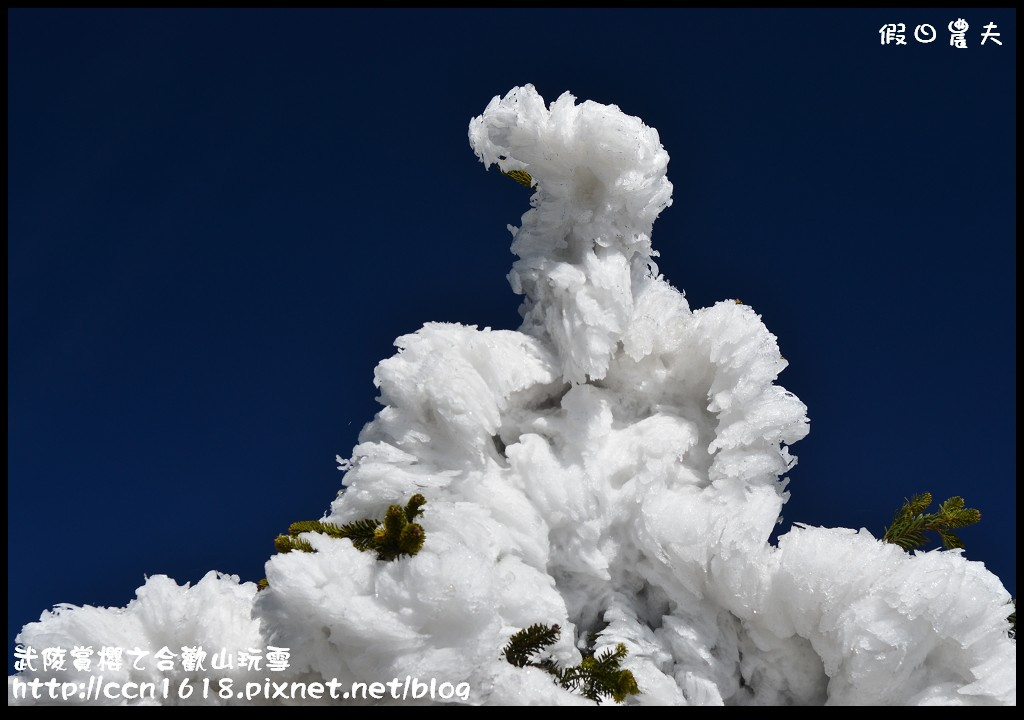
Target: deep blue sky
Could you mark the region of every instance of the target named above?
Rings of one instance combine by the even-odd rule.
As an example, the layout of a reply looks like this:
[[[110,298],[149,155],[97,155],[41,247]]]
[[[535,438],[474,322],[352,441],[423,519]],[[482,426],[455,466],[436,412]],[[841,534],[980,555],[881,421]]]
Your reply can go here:
[[[1015,13],[996,10],[523,12],[239,12],[13,11],[8,14],[8,483],[9,637],[55,602],[123,605],[148,573],[195,581],[211,567],[258,580],[275,535],[294,520],[320,517],[340,485],[334,455],[348,455],[361,427],[377,410],[372,368],[393,351],[392,339],[432,320],[516,328],[518,299],[503,280],[512,259],[506,226],[527,209],[528,192],[478,164],[466,141],[466,125],[494,95],[531,81],[549,101],[563,91],[619,106],[657,128],[670,155],[676,202],[654,226],[661,269],[695,307],[738,296],[760,312],[791,364],[781,381],[809,405],[812,434],[798,445],[786,521],[883,529],[904,496],[927,488],[939,498],[961,493],[985,514],[981,526],[964,531],[968,557],[984,561],[1015,593],[1015,121]],[[941,30],[934,44],[882,47],[877,30],[884,22],[930,23]],[[960,15],[971,23],[966,51],[949,47],[946,24]],[[1004,45],[977,46],[982,24],[996,21]]]

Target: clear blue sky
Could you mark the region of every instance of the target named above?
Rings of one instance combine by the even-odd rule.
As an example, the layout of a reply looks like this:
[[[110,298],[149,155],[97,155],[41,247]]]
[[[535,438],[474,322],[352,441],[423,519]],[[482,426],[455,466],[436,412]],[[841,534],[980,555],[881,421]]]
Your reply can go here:
[[[981,525],[963,532],[969,557],[983,561],[1015,592],[1015,278],[1016,36],[1013,10],[868,10],[864,11],[150,12],[9,11],[8,18],[8,487],[8,637],[54,602],[124,605],[147,573],[194,581],[211,568],[259,579],[274,536],[294,520],[319,517],[340,486],[333,456],[348,454],[361,427],[377,410],[371,372],[396,337],[432,320],[516,328],[518,301],[503,278],[512,260],[506,226],[527,209],[527,191],[480,166],[466,143],[466,124],[496,94],[530,81],[550,100],[563,91],[619,106],[657,128],[670,155],[676,202],[654,226],[662,271],[697,307],[737,296],[760,312],[791,364],[781,381],[810,406],[811,435],[799,444],[785,520],[882,530],[904,497],[920,490],[964,496],[985,515]],[[908,25],[908,46],[881,46],[878,29],[888,21]],[[946,23],[968,19],[967,50],[949,47]],[[936,43],[917,44],[911,29],[924,21],[940,29]],[[982,24],[997,22],[1003,45],[978,46]]]

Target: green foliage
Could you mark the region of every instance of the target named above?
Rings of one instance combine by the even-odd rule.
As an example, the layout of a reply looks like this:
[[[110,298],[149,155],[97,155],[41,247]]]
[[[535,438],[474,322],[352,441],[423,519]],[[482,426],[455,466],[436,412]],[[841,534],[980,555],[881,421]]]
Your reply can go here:
[[[406,503],[405,512],[406,520],[410,523],[414,522],[416,518],[423,514],[422,507],[426,504],[426,500],[422,494],[417,493],[411,497],[407,504]]]
[[[307,532],[313,532],[335,538],[349,538],[355,547],[362,551],[374,550],[374,533],[381,524],[378,520],[366,518],[339,526],[334,524],[320,521],[300,521],[292,524],[289,528],[289,535],[294,537]]]
[[[626,645],[619,643],[614,650],[608,649],[599,655],[584,657],[579,666],[562,669],[550,658],[533,658],[557,642],[560,634],[560,626],[535,624],[514,634],[503,649],[503,655],[508,662],[517,667],[530,666],[540,668],[551,674],[562,687],[599,703],[604,696],[611,696],[616,703],[621,703],[629,696],[640,692],[632,672],[620,667],[628,653]]]
[[[511,170],[506,172],[499,167],[499,171],[504,175],[512,179],[518,183],[528,188],[532,188],[533,184],[532,176],[524,170]]]
[[[422,509],[426,502],[424,495],[414,494],[404,507],[397,504],[390,505],[383,521],[367,518],[340,525],[318,521],[301,521],[290,524],[288,535],[279,535],[274,542],[275,548],[282,553],[297,551],[312,553],[316,551],[309,542],[300,536],[306,533],[316,533],[335,538],[348,538],[356,549],[363,551],[376,551],[379,560],[394,560],[404,555],[415,555],[422,549],[425,539],[425,533],[421,525],[413,521],[423,513]]]
[[[367,518],[347,523],[339,527],[329,524],[324,524],[324,533],[336,538],[348,538],[359,551],[368,551],[374,549],[374,534],[381,522],[375,519]]]
[[[925,532],[933,532],[937,534],[943,546],[947,549],[963,548],[963,542],[952,530],[966,527],[978,523],[982,514],[976,509],[965,507],[964,499],[958,496],[952,497],[940,504],[937,512],[933,513],[926,512],[934,500],[929,492],[913,496],[907,500],[895,515],[892,524],[886,529],[882,539],[886,542],[898,545],[906,550],[920,548],[929,542]]]
[[[422,495],[416,494],[408,502],[405,507],[395,504],[389,506],[383,522],[373,532],[372,549],[376,550],[379,560],[394,560],[403,555],[416,555],[423,546],[425,535],[422,527],[412,521],[422,513],[421,507],[426,502]]]
[[[511,637],[503,650],[503,654],[508,662],[516,667],[523,667],[533,664],[530,659],[531,656],[544,650],[557,642],[560,634],[560,625],[547,626],[540,624],[535,624],[516,633]]]
[[[293,551],[298,551],[312,553],[316,551],[308,541],[301,538],[288,535],[280,535],[275,538],[274,545],[276,550],[281,553],[287,553]]]
[[[602,695],[612,697],[615,702],[622,703],[628,695],[640,693],[634,677],[630,671],[621,669],[620,665],[628,653],[626,646],[619,642],[614,650],[609,649],[599,655],[584,658],[579,666],[562,671],[560,682],[564,688],[577,691],[589,699],[599,702]]]

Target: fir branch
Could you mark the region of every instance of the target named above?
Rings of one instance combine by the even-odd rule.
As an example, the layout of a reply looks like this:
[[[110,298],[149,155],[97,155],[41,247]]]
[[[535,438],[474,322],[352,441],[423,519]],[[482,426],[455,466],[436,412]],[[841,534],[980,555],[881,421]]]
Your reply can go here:
[[[592,662],[593,658],[589,657],[584,657],[580,665],[561,670],[556,667],[554,673],[560,684],[563,688],[571,692],[575,692],[597,703],[601,702],[599,696],[587,687],[586,679],[588,672],[588,665]]]
[[[959,496],[954,496],[941,503],[939,508],[940,514],[951,515],[959,511],[964,509],[965,503],[963,498]]]
[[[327,532],[333,537],[350,539],[353,545],[360,551],[374,550],[374,542],[375,532],[380,525],[380,521],[371,518],[367,518],[347,523],[341,526],[329,526],[336,529],[336,532]]]
[[[517,667],[523,667],[531,664],[530,656],[542,651],[557,642],[560,634],[560,628],[557,624],[550,626],[535,624],[529,627],[519,631],[511,636],[502,653],[509,663]]]
[[[508,171],[502,170],[499,165],[498,169],[501,174],[508,177],[527,188],[532,188],[534,183],[532,176],[524,170],[517,169]]]
[[[297,550],[303,552],[312,553],[316,552],[310,543],[302,538],[298,538],[287,535],[279,535],[274,542],[275,548],[281,553],[286,553]]]
[[[422,506],[426,504],[426,500],[422,494],[417,493],[412,496],[406,505],[405,510],[405,515],[408,522],[410,523],[414,522],[417,517],[423,514]]]
[[[623,669],[618,672],[611,681],[609,681],[605,687],[605,693],[611,696],[616,703],[623,703],[628,696],[633,695],[640,694],[640,690],[636,681],[635,677],[631,671],[627,669]]]
[[[291,524],[289,527],[289,535],[294,537],[305,532],[310,532],[325,533],[325,525],[320,521],[300,521]]]
[[[614,649],[608,649],[599,656],[585,657],[579,666],[565,670],[562,677],[563,688],[575,690],[585,697],[599,703],[602,696],[611,696],[616,703],[622,703],[628,695],[640,693],[632,672],[619,667],[628,654],[626,646],[620,642]]]
[[[388,507],[384,522],[370,517],[341,525],[319,521],[299,521],[289,525],[289,535],[280,535],[275,540],[275,547],[279,552],[286,553],[295,550],[306,552],[315,552],[311,544],[299,536],[305,533],[316,533],[339,539],[348,538],[358,551],[376,551],[379,560],[394,560],[404,555],[415,555],[422,549],[425,539],[425,533],[422,526],[411,521],[423,513],[422,507],[426,504],[425,498],[419,493],[413,495],[405,506],[394,504]]]
[[[925,492],[911,497],[900,511],[908,517],[924,513],[931,505],[933,501],[933,497],[930,492]]]
[[[374,545],[380,560],[394,560],[404,555],[415,555],[422,548],[425,536],[422,526],[408,521],[406,508],[393,503],[387,510],[383,524],[374,531]],[[408,507],[413,509],[409,511],[414,514],[418,512],[420,504],[414,504],[411,499]]]
[[[624,644],[618,643],[614,649],[607,649],[602,656],[595,656],[595,669],[603,673],[617,669],[618,667],[628,654],[628,650]]]
[[[939,537],[942,544],[947,550],[952,549],[963,549],[964,547],[963,541],[956,534],[944,529],[936,529],[935,531]]]
[[[336,539],[348,538],[352,540],[354,545],[369,542],[374,537],[374,532],[380,524],[378,520],[366,518],[340,526],[320,521],[301,521],[290,524],[289,534],[295,536],[307,532],[314,532],[327,535]]]
[[[418,553],[422,548],[424,543],[425,535],[423,528],[419,524],[413,523],[409,523],[401,530],[397,543],[399,554],[414,555]]]
[[[552,658],[534,659],[535,655],[545,650],[558,640],[560,632],[558,624],[550,626],[535,624],[514,634],[509,640],[502,653],[508,662],[517,667],[536,667],[546,671],[565,689],[579,694],[599,704],[602,697],[612,697],[615,702],[621,703],[630,695],[640,692],[633,675],[630,670],[621,669],[621,662],[627,657],[628,651],[625,645],[620,643],[613,649],[608,649],[598,656],[586,656],[578,666],[561,669]]]
[[[383,524],[383,536],[394,537],[397,541],[397,537],[408,522],[405,515],[405,511],[403,507],[396,504],[391,504],[386,512]]]
[[[895,514],[891,525],[885,529],[882,540],[897,545],[906,550],[916,549],[926,545],[929,541],[925,533],[932,532],[937,534],[943,546],[947,549],[957,549],[965,547],[959,536],[950,530],[972,526],[980,521],[981,513],[976,509],[965,507],[965,500],[959,496],[952,497],[940,504],[937,512],[933,513],[926,512],[932,503],[932,495],[926,492],[910,497]]]

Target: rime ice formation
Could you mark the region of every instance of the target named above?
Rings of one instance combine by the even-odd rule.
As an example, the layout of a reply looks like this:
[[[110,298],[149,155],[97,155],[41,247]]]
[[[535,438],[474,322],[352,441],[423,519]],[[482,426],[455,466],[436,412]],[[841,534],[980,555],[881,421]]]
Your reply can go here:
[[[554,654],[563,663],[579,663],[581,649],[627,644],[631,669],[642,692],[630,704],[1015,704],[1015,642],[1006,637],[1007,593],[995,575],[956,552],[906,553],[859,530],[796,527],[773,546],[768,540],[787,495],[783,476],[796,462],[786,447],[808,433],[805,406],[773,381],[786,365],[772,336],[751,308],[729,301],[696,311],[657,273],[650,241],[651,223],[670,202],[667,157],[656,131],[613,107],[562,96],[548,108],[531,85],[494,99],[470,125],[470,143],[484,164],[528,171],[537,184],[531,207],[514,233],[511,287],[524,296],[522,328],[516,333],[434,322],[396,341],[399,353],[379,364],[374,377],[384,409],[363,429],[344,480],[349,489],[334,501],[326,518],[338,524],[373,515],[419,491],[426,496],[425,546],[417,556],[384,563],[346,541],[309,533],[316,553],[277,554],[267,562],[268,590],[212,573],[191,589],[154,576],[125,610],[63,607],[24,628],[18,641],[34,646],[111,645],[149,648],[286,646],[293,652],[287,680],[383,681],[408,676],[470,683],[472,703],[582,703],[536,668],[512,668],[499,654],[510,634],[533,623],[559,623],[564,631]],[[162,673],[127,669],[118,677],[147,680]]]

